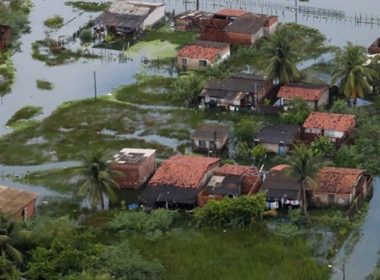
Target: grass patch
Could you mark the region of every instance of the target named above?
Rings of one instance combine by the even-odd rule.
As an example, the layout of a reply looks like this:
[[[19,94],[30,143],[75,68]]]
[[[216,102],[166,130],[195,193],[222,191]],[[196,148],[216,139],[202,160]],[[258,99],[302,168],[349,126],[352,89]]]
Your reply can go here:
[[[15,70],[11,59],[11,55],[10,52],[6,52],[8,53],[0,53],[0,96],[2,96],[10,92],[12,84],[13,84],[15,77]]]
[[[196,40],[197,36],[198,35],[194,32],[188,31],[175,31],[169,26],[167,25],[163,26],[163,27],[146,32],[141,39],[142,42],[150,42],[158,40],[163,42],[166,41],[174,45],[181,46],[188,44]]]
[[[28,120],[42,113],[42,107],[32,106],[25,106],[14,113],[14,115],[7,121],[6,125],[11,127],[17,123],[18,122],[24,120]]]
[[[85,100],[65,103],[61,106],[42,122],[14,132],[5,136],[0,139],[0,162],[11,164],[34,164],[51,161],[62,160],[76,160],[80,159],[82,154],[95,150],[102,150],[114,153],[125,147],[146,148],[151,148],[156,149],[160,157],[167,157],[175,152],[170,148],[157,142],[148,142],[141,138],[127,137],[127,138],[122,135],[133,133],[135,129],[142,126],[156,116],[149,116],[149,110],[144,110],[119,102],[104,98],[97,101],[89,100]],[[24,145],[30,140],[39,137],[46,139],[43,143]],[[113,135],[104,133],[104,130],[116,132]]]
[[[159,260],[167,270],[168,279],[248,279],[252,279],[253,274],[255,279],[327,279],[329,275],[329,270],[327,266],[318,264],[312,259],[310,250],[304,240],[297,238],[287,241],[269,234],[264,230],[256,227],[248,230],[206,231],[193,230],[186,228],[175,230],[156,241],[148,241],[140,236],[133,237],[132,242],[147,258]]]
[[[52,17],[47,19],[44,21],[44,25],[48,27],[53,29],[57,29],[61,28],[64,24],[64,18],[62,16],[56,15]]]
[[[44,80],[37,80],[36,83],[36,87],[40,89],[47,90],[51,90],[55,87],[54,86],[51,82]]]
[[[150,41],[141,41],[134,45],[132,47],[125,51],[125,55],[134,55],[138,53],[143,53],[145,57],[149,60],[158,60],[162,59],[175,58],[177,54],[177,50],[179,46],[168,41],[157,40]]]
[[[132,103],[141,104],[164,105],[171,105],[168,99],[168,95],[170,84],[176,79],[159,76],[146,76],[145,74],[137,75],[137,81],[136,83],[118,88],[114,93],[115,98],[118,100]]]
[[[95,2],[75,1],[68,1],[64,3],[66,4],[65,5],[73,7],[75,9],[84,10],[82,11],[91,12],[98,12],[102,11],[106,9],[110,6],[110,2]]]
[[[45,62],[45,64],[49,66],[53,66],[60,65],[75,61],[81,58],[92,59],[101,57],[92,53],[83,51],[80,49],[74,51],[67,49],[60,48],[55,41],[44,40],[40,40],[32,43],[32,57],[40,61]],[[41,52],[42,48],[44,51],[44,53]]]
[[[84,178],[77,173],[78,167],[68,167],[70,168],[55,169],[33,172],[27,174],[23,177],[16,180],[26,184],[43,186],[56,191],[63,193],[76,192],[80,186],[84,182]]]

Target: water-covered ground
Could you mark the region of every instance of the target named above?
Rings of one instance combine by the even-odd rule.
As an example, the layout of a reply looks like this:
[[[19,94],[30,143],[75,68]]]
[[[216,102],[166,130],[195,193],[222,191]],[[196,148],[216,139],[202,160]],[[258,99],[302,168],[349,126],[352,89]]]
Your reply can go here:
[[[70,35],[90,19],[96,17],[97,13],[82,13],[73,11],[71,7],[65,6],[63,0],[33,0],[34,7],[30,15],[31,27],[31,32],[22,36],[21,40],[22,44],[21,51],[16,53],[13,58],[17,72],[16,81],[11,92],[2,98],[0,104],[0,135],[11,131],[4,126],[14,112],[26,105],[42,106],[44,113],[41,118],[47,115],[64,101],[86,98],[93,96],[93,71],[97,72],[97,86],[99,94],[106,94],[121,85],[132,83],[134,79],[134,75],[144,69],[141,60],[145,53],[136,53],[125,63],[118,63],[117,52],[106,52],[106,59],[82,60],[65,65],[50,67],[39,61],[35,60],[31,57],[31,45],[34,41],[43,39],[47,30],[42,23],[47,18],[57,14],[63,16],[66,22],[71,21],[57,32],[51,34],[52,38],[64,35]],[[256,12],[278,15],[281,22],[296,22],[317,28],[325,35],[331,44],[343,47],[348,41],[368,47],[380,35],[380,29],[379,25],[363,24],[357,24],[356,19],[371,16],[375,18],[380,15],[380,0],[311,0],[307,2],[298,2],[298,6],[305,6],[339,10],[346,16],[342,19],[326,17],[294,12],[295,1],[277,0],[268,1],[242,0],[200,0],[201,9],[215,11],[223,7],[242,8]],[[379,236],[380,228],[379,211],[380,193],[377,189],[380,181],[376,179],[374,195],[370,203],[369,211],[362,228],[362,234],[357,244],[346,258],[347,279],[362,279],[371,272],[375,265],[377,258],[377,253],[380,249],[380,240]],[[0,166],[0,173],[20,176],[27,171],[40,170],[44,168],[63,167],[74,163],[57,163],[57,165],[18,167]],[[44,195],[60,195],[40,186],[30,186],[13,182],[10,177],[1,176],[0,184],[26,189]],[[174,9],[177,13],[187,9],[194,9],[196,1],[166,0],[168,12]],[[50,91],[44,91],[36,88],[36,79],[45,79],[53,83],[55,87]],[[337,270],[332,279],[342,279],[342,273]],[[337,260],[343,259],[343,251],[338,255]]]

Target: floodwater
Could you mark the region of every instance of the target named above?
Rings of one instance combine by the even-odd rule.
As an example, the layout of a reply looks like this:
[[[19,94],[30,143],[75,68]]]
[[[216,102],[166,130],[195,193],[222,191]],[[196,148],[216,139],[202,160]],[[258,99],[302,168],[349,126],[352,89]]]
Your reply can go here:
[[[0,135],[10,132],[4,125],[14,112],[27,105],[42,106],[44,114],[40,117],[47,116],[58,106],[65,101],[92,97],[94,93],[93,84],[93,71],[97,73],[97,90],[100,95],[108,93],[119,86],[131,83],[135,80],[133,75],[144,70],[141,60],[144,54],[140,53],[135,55],[125,63],[119,63],[117,59],[105,59],[83,60],[59,66],[49,67],[31,57],[31,45],[34,41],[44,39],[47,30],[42,23],[46,18],[56,15],[62,15],[66,21],[73,20],[57,32],[50,35],[54,38],[63,35],[69,36],[92,17],[96,17],[98,13],[86,13],[74,12],[71,7],[65,6],[63,0],[33,0],[34,7],[30,15],[31,27],[31,33],[23,35],[21,39],[22,44],[20,52],[15,53],[13,59],[17,71],[16,75],[17,79],[10,93],[1,98],[0,107]],[[380,16],[380,0],[311,0],[307,2],[298,2],[297,6],[304,6],[337,10],[345,15],[343,19],[295,13],[294,8],[297,0],[273,0],[269,1],[257,0],[200,0],[200,6],[202,10],[215,11],[224,7],[235,8],[241,8],[255,12],[278,15],[281,22],[296,22],[317,28],[323,33],[332,45],[343,46],[349,41],[368,47],[380,34],[380,26],[372,24],[358,24],[356,20],[371,16],[376,19]],[[362,234],[357,244],[346,260],[347,279],[362,279],[372,271],[378,258],[377,253],[380,249],[380,220],[379,213],[380,192],[375,188],[379,187],[380,181],[376,179],[375,186],[374,195],[370,203],[369,211],[361,230]],[[46,168],[69,166],[71,163],[64,162],[53,165],[18,167],[0,166],[0,173],[20,176],[26,172]],[[2,176],[0,180],[1,184],[36,192],[43,196],[59,196],[60,194],[40,186],[31,186],[13,182],[10,177]],[[195,8],[195,0],[166,0],[167,10],[178,12]],[[36,79],[45,79],[55,84],[54,90],[44,91],[36,88]],[[331,279],[338,279],[342,278],[341,272],[337,272]],[[112,57],[116,52],[111,51],[108,57]],[[338,259],[342,256],[340,252]]]
[[[342,249],[338,252],[335,263],[337,268],[341,270],[343,266],[343,262],[345,262],[345,269],[346,279],[349,280],[364,279],[375,269],[378,258],[379,260],[380,244],[380,203],[380,178],[376,178],[374,182],[374,193],[369,205],[368,213],[361,227],[359,240],[354,246],[353,250],[349,250],[348,255],[346,249],[350,247],[350,238],[348,238],[346,242],[342,247]],[[343,272],[336,269],[331,278],[333,280],[340,280],[343,276]]]

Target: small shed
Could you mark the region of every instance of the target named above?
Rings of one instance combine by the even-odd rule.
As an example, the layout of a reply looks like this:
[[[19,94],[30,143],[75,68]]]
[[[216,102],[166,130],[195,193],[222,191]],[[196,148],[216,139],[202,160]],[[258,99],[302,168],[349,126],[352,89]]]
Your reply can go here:
[[[119,184],[120,188],[132,188],[137,189],[144,185],[153,174],[155,170],[155,158],[156,150],[152,149],[144,149],[124,148],[119,152],[115,155],[114,155],[110,166],[112,170],[118,171],[119,174],[115,177],[116,182]]]
[[[225,79],[218,79],[210,80],[203,88],[200,94],[201,102],[202,105],[211,108],[216,107],[231,111],[237,111],[244,108],[256,108],[257,104],[262,103],[263,99],[270,93],[273,87],[273,83],[271,79],[260,75],[240,73],[236,73]]]
[[[18,189],[2,186],[0,186],[0,214],[8,216],[19,219],[26,219],[34,216],[35,212],[35,206],[36,202],[37,194],[25,191],[25,190]]]
[[[281,164],[283,165],[278,165],[270,169],[269,173],[265,177],[265,179],[261,187],[261,191],[266,192],[267,202],[267,206],[269,209],[273,209],[291,207],[299,207],[301,204],[301,184],[297,179],[290,176],[284,171],[290,166]]]
[[[174,17],[175,29],[178,31],[195,30],[199,30],[200,28],[202,19],[212,18],[213,14],[208,12],[197,10],[190,10],[177,15]]]
[[[268,152],[275,153],[283,155],[289,151],[292,147],[296,138],[299,133],[299,126],[291,124],[282,124],[278,125],[268,126],[262,129],[255,135],[254,139],[255,145],[263,145]]]
[[[227,59],[230,55],[230,45],[227,43],[216,42],[210,41],[197,41],[181,48],[178,53],[177,58],[177,68],[184,70],[205,70],[218,64]]]
[[[11,30],[10,26],[4,25],[0,25],[0,50],[5,49],[6,46],[10,43],[11,39]]]
[[[295,83],[291,83],[281,87],[278,93],[278,97],[280,98],[280,105],[287,109],[287,107],[293,105],[290,103],[296,99],[301,99],[306,101],[312,110],[317,110],[324,107],[328,105],[329,99],[329,87],[326,85],[315,84]]]
[[[198,205],[202,207],[211,199],[217,200],[221,200],[225,197],[229,197],[233,198],[242,195],[249,195],[257,193],[260,187],[261,179],[260,173],[256,167],[252,166],[234,165],[230,164],[226,164],[217,169],[207,184],[206,188],[198,194]]]
[[[193,151],[218,153],[225,148],[228,141],[229,135],[229,129],[227,125],[214,124],[210,123],[206,123],[197,127],[191,136],[192,146]]]
[[[139,1],[125,0],[115,0],[111,5],[109,9],[97,17],[95,21],[97,25],[106,27],[109,32],[124,34],[141,32],[156,24],[165,17],[165,8],[164,4]]]

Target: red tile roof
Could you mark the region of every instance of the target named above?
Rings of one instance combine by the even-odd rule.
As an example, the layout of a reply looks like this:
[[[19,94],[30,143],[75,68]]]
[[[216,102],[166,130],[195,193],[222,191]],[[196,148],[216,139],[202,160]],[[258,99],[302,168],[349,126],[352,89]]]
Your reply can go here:
[[[336,193],[343,194],[347,194],[352,193],[353,189],[356,185],[357,181],[364,172],[365,171],[361,169],[345,168],[329,167],[325,167],[320,170],[318,174],[318,184],[314,191],[317,192]]]
[[[343,132],[347,132],[351,130],[355,127],[355,115],[341,114],[330,113],[320,112],[312,112],[305,121],[303,125],[304,128],[309,129],[313,128],[318,129],[323,129]]]
[[[319,100],[324,92],[328,91],[328,86],[326,85],[301,84],[299,84],[295,83],[293,84],[289,84],[281,87],[278,96],[287,99],[294,99],[299,98],[310,101],[315,101]]]
[[[225,43],[206,41],[199,41],[185,46],[180,49],[178,55],[180,57],[184,57],[194,59],[203,59],[208,60],[212,62],[216,60],[217,60],[219,53],[226,48],[229,48],[229,44]]]
[[[171,186],[175,186],[181,188],[198,188],[201,181],[206,173],[209,169],[211,165],[217,164],[220,160],[219,158],[196,156],[178,155],[172,157],[161,164],[149,182],[149,186],[160,186],[164,185]]]
[[[254,170],[258,173],[257,169],[256,167],[239,165],[228,164],[224,164],[223,166],[218,168],[215,172],[215,174],[220,175],[227,175],[240,176],[249,171]]]
[[[270,171],[282,171],[291,166],[284,164],[279,164],[281,165],[277,165],[271,168]]]
[[[243,10],[233,9],[222,9],[215,14],[219,15],[228,16],[239,17],[248,14],[249,12]]]

